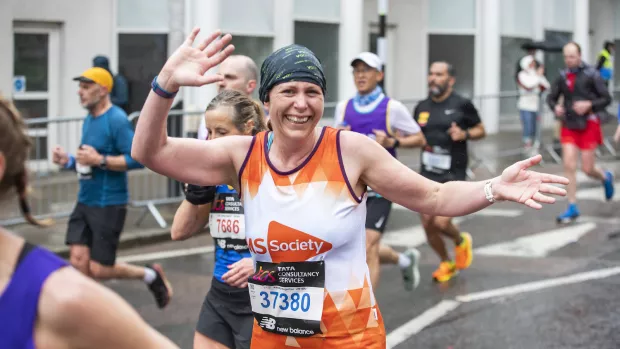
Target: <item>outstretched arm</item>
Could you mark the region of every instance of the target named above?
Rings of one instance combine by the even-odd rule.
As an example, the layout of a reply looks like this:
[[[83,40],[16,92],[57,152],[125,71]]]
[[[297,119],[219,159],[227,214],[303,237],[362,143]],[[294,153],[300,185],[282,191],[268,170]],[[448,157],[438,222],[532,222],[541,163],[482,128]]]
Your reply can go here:
[[[156,172],[183,182],[199,185],[215,185],[236,182],[235,164],[237,160],[234,153],[243,155],[250,145],[251,137],[233,136],[206,142],[193,139],[168,137],[166,121],[173,99],[162,97],[151,90],[140,114],[133,141],[131,157]],[[205,40],[195,47],[191,47],[200,29],[195,28],[186,40],[168,60],[158,76],[157,81],[161,88],[171,93],[178,91],[181,86],[200,86],[222,80],[220,75],[204,75],[208,70],[221,62],[232,53],[234,47],[230,45],[226,46],[232,39],[229,34],[214,42],[221,32],[214,32]]]
[[[105,287],[83,276],[69,266],[52,274],[45,283],[43,289],[39,305],[39,323],[69,348],[90,348],[95,349],[112,348],[119,349],[152,348],[172,349],[178,347],[165,337],[144,322],[135,310],[118,295]]]
[[[480,210],[492,204],[486,198],[484,190],[486,182],[452,182],[441,184],[427,179],[407,167],[391,156],[377,144],[363,136],[348,132],[341,132],[341,141],[347,174],[350,179],[357,179],[353,185],[365,184],[389,200],[402,205],[414,211],[426,214],[453,217],[466,215]],[[552,185],[554,183],[567,184],[568,180],[562,177],[530,171],[528,168],[540,162],[541,157],[537,156],[508,167],[501,176],[491,179],[493,198],[498,201],[512,201],[521,203],[538,210],[542,207],[541,203],[553,203],[555,199],[544,194],[565,195],[565,190]]]

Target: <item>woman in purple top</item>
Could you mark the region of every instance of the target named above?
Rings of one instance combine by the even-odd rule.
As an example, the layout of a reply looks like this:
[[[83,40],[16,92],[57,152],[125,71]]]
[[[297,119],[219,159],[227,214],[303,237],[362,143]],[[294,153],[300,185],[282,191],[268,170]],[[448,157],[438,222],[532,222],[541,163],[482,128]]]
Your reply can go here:
[[[146,324],[120,296],[76,271],[63,260],[45,249],[28,244],[21,238],[0,227],[0,349],[78,348],[177,348],[173,343]],[[0,97],[0,197],[9,194],[15,188],[17,192],[22,212],[28,223],[46,227],[52,222],[35,220],[32,216],[26,198],[27,179],[26,162],[31,144],[22,119],[12,104]]]

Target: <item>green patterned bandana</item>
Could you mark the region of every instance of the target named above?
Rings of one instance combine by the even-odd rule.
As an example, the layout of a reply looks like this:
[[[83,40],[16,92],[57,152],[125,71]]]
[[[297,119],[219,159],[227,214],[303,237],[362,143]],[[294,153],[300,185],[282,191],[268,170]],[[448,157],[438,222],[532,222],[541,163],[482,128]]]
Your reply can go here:
[[[277,84],[294,81],[299,81],[312,83],[320,87],[325,96],[326,90],[326,82],[321,64],[313,52],[304,46],[294,44],[279,49],[268,56],[261,66],[261,84],[259,90],[259,97],[262,102],[268,102],[268,92]]]

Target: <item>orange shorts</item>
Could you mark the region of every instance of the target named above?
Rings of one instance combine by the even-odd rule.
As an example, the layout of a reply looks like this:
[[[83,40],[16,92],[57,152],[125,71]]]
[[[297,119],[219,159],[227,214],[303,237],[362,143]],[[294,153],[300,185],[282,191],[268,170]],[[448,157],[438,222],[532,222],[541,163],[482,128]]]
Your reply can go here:
[[[588,119],[586,128],[582,130],[574,130],[563,127],[561,129],[561,144],[574,144],[581,150],[594,150],[603,143],[603,138],[600,123],[598,119]]]

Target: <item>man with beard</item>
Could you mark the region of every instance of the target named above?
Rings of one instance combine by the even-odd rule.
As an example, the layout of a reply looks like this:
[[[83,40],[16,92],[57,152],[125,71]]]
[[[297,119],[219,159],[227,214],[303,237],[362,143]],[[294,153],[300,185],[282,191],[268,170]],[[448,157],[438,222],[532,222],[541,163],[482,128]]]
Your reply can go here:
[[[485,137],[485,130],[477,111],[471,101],[457,94],[453,90],[455,79],[455,73],[453,68],[448,62],[438,61],[431,64],[428,77],[429,97],[418,104],[414,110],[414,118],[421,128],[427,142],[421,153],[421,175],[438,182],[443,183],[450,181],[462,181],[466,179],[466,171],[468,163],[468,153],[467,144],[468,140],[476,140]],[[433,279],[438,282],[448,281],[462,269],[468,268],[472,261],[472,236],[468,233],[461,233],[453,223],[451,217],[432,216],[421,214],[422,223],[426,233],[428,243],[441,259],[439,267],[433,274]],[[450,258],[441,235],[446,236],[455,243],[455,261]]]

